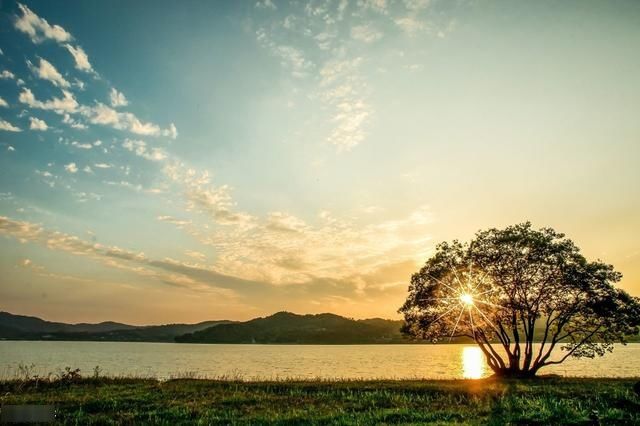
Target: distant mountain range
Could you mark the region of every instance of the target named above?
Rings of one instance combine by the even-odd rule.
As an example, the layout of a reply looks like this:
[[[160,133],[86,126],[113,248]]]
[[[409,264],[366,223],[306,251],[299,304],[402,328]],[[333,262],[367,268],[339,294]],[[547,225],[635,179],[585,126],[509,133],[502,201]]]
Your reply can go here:
[[[203,322],[195,324],[174,324],[147,326],[137,326],[113,322],[104,322],[96,324],[70,324],[47,321],[36,317],[17,315],[6,312],[0,312],[0,339],[11,340],[55,340],[78,341],[114,341],[212,343],[336,344],[395,343],[405,343],[409,342],[400,334],[400,328],[403,322],[399,320],[371,319],[355,320],[328,313],[315,315],[299,315],[287,312],[280,312],[273,315],[244,322],[237,322],[225,320]]]
[[[0,312],[0,339],[19,340],[60,340],[83,341],[123,341],[156,342],[173,342],[175,337],[186,333],[190,333],[218,325],[233,322],[228,320],[214,321],[207,321],[195,324],[173,324],[146,326],[137,326],[113,322],[104,322],[96,324],[81,323],[77,324],[70,324],[47,321],[36,317],[17,315],[6,312]]]
[[[143,326],[137,326],[113,322],[68,324],[48,321],[39,318],[12,314],[0,311],[0,340],[42,340],[87,341],[162,342],[229,344],[356,344],[423,343],[404,337],[400,331],[403,320],[372,319],[356,320],[329,313],[301,315],[285,312],[279,312],[270,316],[258,318],[243,322],[225,320],[207,321],[194,324],[174,324]],[[471,343],[469,338],[454,338],[451,343]],[[543,330],[536,330],[536,342],[540,339]],[[640,341],[640,336],[634,336],[628,340],[634,342]]]

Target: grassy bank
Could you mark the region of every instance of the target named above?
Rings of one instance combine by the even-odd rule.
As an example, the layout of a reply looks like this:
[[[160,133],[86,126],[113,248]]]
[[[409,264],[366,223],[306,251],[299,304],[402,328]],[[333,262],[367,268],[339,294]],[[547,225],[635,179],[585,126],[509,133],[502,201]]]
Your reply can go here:
[[[153,423],[158,424],[367,424],[394,423],[536,424],[640,424],[640,399],[632,388],[637,379],[582,379],[548,378],[525,381],[484,380],[470,381],[293,381],[258,382],[181,379],[162,382],[149,379],[93,379],[72,378],[53,382],[13,381],[0,383],[1,404],[54,404],[59,407],[60,422],[67,424]]]

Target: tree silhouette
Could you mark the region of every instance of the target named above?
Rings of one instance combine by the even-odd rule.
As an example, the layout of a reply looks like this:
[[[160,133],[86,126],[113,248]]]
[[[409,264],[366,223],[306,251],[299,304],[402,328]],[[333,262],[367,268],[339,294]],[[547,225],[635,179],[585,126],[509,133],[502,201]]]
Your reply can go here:
[[[470,337],[479,345],[495,375],[526,377],[534,376],[542,367],[563,362],[570,356],[592,358],[613,350],[613,342],[625,343],[628,336],[638,334],[640,322],[640,300],[613,286],[622,276],[610,266],[599,261],[588,262],[572,241],[550,228],[534,230],[529,222],[501,229],[491,229],[477,233],[475,239],[469,243],[439,243],[434,254],[419,271],[412,276],[408,298],[399,311],[406,317],[403,333],[436,342],[462,336]],[[553,350],[561,348],[560,357]]]

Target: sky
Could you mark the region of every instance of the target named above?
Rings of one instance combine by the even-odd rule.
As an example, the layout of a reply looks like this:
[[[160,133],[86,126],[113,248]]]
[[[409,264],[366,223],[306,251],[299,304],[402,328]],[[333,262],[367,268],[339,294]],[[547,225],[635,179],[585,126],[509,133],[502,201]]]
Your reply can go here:
[[[619,287],[640,296],[640,1],[348,0],[292,1],[116,1],[0,1],[0,310],[69,322],[117,321],[148,324],[226,319],[243,320],[284,310],[300,313],[331,312],[353,318],[397,318],[411,278],[441,241],[470,240],[478,230],[530,221],[537,227],[550,226],[572,238],[587,258],[613,264],[624,276]]]

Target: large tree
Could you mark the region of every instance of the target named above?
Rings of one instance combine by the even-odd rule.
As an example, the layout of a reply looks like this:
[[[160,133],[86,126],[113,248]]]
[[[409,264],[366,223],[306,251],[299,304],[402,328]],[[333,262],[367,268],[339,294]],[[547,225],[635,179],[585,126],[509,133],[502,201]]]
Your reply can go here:
[[[470,243],[453,242],[438,244],[434,254],[419,271],[412,276],[408,298],[399,311],[405,315],[404,333],[436,342],[463,336],[473,339],[485,354],[489,366],[497,375],[526,377],[533,376],[544,366],[561,363],[570,356],[592,358],[613,350],[613,342],[625,343],[629,336],[638,334],[640,322],[640,300],[615,287],[621,276],[612,266],[598,261],[588,262],[572,241],[550,228],[533,229],[529,222],[500,229],[480,231]]]

